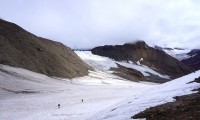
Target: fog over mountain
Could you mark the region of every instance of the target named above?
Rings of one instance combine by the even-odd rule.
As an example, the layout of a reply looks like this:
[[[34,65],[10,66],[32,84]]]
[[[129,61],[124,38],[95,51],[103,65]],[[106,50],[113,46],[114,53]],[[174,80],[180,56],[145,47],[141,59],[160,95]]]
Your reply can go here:
[[[147,44],[154,45],[158,45],[175,47],[194,48],[200,48],[200,6],[200,1],[196,0],[145,0],[58,0],[36,0],[32,1],[22,0],[0,0],[0,16],[1,18],[15,23],[21,26],[27,30],[39,36],[55,40],[63,43],[73,48],[88,48],[108,44],[123,44],[127,42],[132,42],[136,40],[145,40]]]

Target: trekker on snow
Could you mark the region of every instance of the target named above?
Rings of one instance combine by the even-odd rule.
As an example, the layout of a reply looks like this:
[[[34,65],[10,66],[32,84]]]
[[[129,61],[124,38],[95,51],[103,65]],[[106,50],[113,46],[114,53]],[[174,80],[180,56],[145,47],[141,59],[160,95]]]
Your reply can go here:
[[[60,108],[60,104],[58,104],[58,108]]]

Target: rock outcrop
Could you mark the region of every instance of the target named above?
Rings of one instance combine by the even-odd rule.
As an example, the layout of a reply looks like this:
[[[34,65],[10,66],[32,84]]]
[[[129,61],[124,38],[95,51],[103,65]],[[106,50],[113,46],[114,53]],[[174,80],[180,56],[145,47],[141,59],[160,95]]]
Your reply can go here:
[[[175,101],[173,102],[166,103],[158,106],[148,108],[145,110],[131,117],[134,119],[140,119],[144,118],[147,120],[184,120],[199,120],[200,116],[199,109],[200,111],[200,103],[199,105],[200,97],[200,88],[193,90],[198,92],[191,94],[182,96],[178,96],[174,97]],[[198,78],[196,78],[194,82],[200,83],[200,77]]]
[[[193,50],[187,54],[190,56],[192,56],[187,59],[182,60],[182,62],[191,67],[195,69],[196,70],[200,70],[200,49],[197,49]]]
[[[111,58],[118,61],[131,61],[136,63],[140,62],[140,63],[145,65],[161,73],[171,76],[172,78],[176,78],[187,74],[193,71],[192,70],[192,69],[183,63],[176,59],[170,56],[163,51],[159,50],[153,48],[148,46],[145,42],[141,41],[139,41],[135,43],[130,43],[122,45],[110,46],[103,46],[97,47],[91,50],[93,54],[94,54]]]
[[[77,77],[87,75],[89,70],[93,69],[92,68],[81,60],[69,47],[67,47],[61,43],[46,39],[33,35],[17,25],[3,20],[0,20],[0,64],[9,65],[9,66],[18,67],[30,70],[36,72],[51,76],[69,78]]]

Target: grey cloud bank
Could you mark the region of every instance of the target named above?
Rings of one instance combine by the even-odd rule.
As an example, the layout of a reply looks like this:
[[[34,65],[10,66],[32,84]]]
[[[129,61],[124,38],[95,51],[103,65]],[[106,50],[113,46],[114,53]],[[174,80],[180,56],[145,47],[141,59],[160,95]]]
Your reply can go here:
[[[73,48],[89,48],[102,45],[111,44],[113,45],[118,44],[123,44],[127,42],[131,42],[137,40],[143,40],[152,45],[158,45],[175,47],[194,48],[200,48],[200,1],[196,0],[36,0],[32,1],[24,0],[0,0],[0,17],[6,20],[16,23],[36,35],[58,41],[64,43],[64,44]]]

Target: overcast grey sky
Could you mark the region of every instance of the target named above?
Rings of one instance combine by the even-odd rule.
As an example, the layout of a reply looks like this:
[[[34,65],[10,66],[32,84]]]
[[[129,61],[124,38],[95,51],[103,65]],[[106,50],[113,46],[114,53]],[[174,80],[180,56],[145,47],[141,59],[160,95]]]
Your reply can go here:
[[[0,0],[0,17],[4,19],[15,23],[38,36],[47,38],[61,42],[70,47],[75,48],[88,48],[108,44],[122,44],[134,41],[138,39],[143,40],[152,45],[164,45],[174,47],[181,47],[200,48],[200,0]]]

